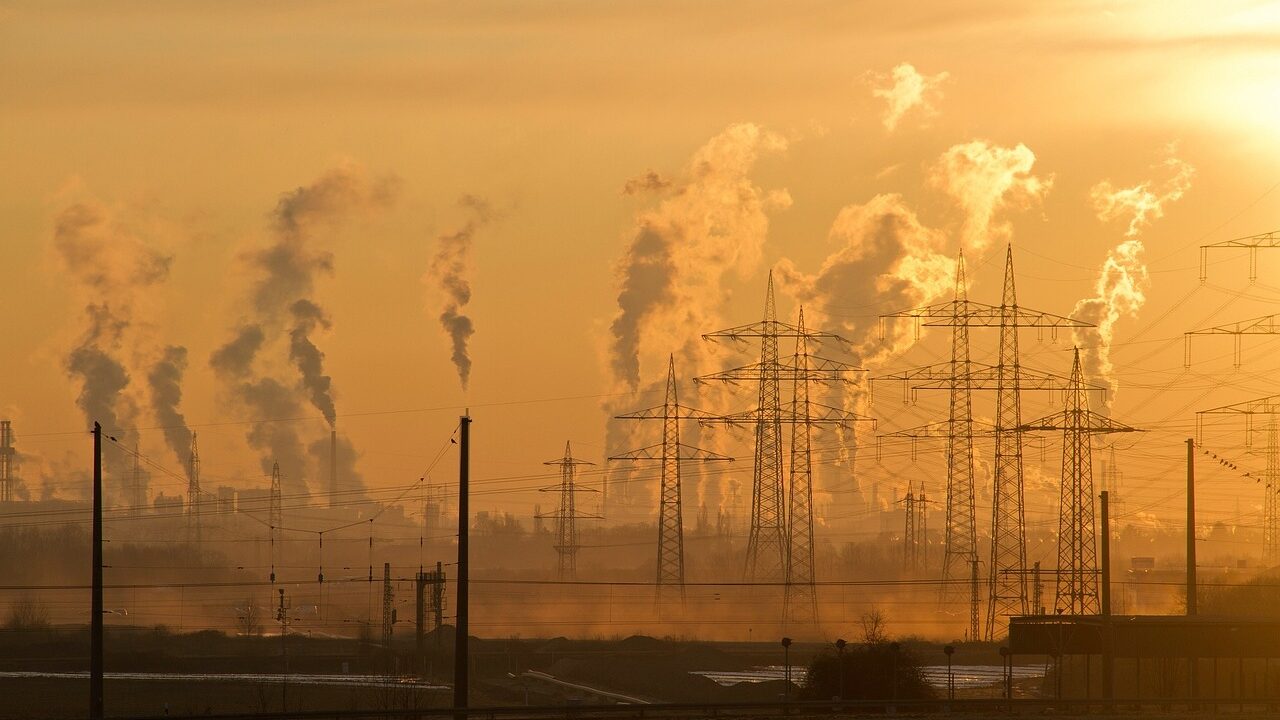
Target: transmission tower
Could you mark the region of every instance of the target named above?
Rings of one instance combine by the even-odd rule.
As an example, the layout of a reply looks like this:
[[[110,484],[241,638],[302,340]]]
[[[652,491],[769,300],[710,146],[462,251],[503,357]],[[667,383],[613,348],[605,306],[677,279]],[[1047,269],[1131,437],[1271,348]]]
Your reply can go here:
[[[274,583],[276,579],[275,566],[275,550],[276,540],[281,531],[282,519],[281,492],[281,475],[278,462],[274,462],[273,466],[269,496],[269,512],[268,519],[271,559],[271,564],[270,580]]]
[[[1026,613],[1029,600],[1025,575],[1026,553],[1021,420],[1021,390],[1051,390],[1066,387],[1069,381],[1056,375],[1029,370],[1020,366],[1017,333],[1021,327],[1048,328],[1055,337],[1058,329],[1091,326],[1083,321],[1018,306],[1016,298],[1012,249],[1007,246],[1002,305],[996,306],[967,300],[962,253],[958,259],[954,300],[886,315],[881,318],[912,318],[918,325],[953,328],[951,361],[877,378],[904,381],[904,399],[909,402],[915,389],[944,389],[950,391],[949,416],[946,425],[947,449],[947,520],[944,549],[942,603],[945,608],[960,600],[953,594],[966,564],[977,558],[976,524],[974,506],[973,421],[971,395],[972,390],[996,390],[996,408],[991,559],[989,570],[986,638],[993,639],[996,617]],[[968,331],[970,327],[999,328],[999,362],[993,366],[970,361]],[[923,437],[900,432],[898,436]]]
[[[759,362],[698,378],[699,382],[717,381],[730,383],[755,382],[759,387],[757,407],[745,412],[723,416],[715,422],[730,424],[751,423],[756,431],[753,472],[751,520],[744,576],[748,581],[787,582],[791,543],[784,501],[782,424],[786,423],[847,425],[848,421],[862,419],[852,413],[810,402],[798,408],[794,398],[786,410],[781,403],[782,382],[800,379],[809,382],[847,382],[846,374],[858,370],[848,364],[808,355],[808,344],[832,341],[848,345],[848,341],[832,333],[811,330],[777,320],[772,278],[769,274],[763,321],[705,334],[704,339],[715,341],[726,339],[737,342],[759,339],[761,348]],[[802,350],[807,364],[802,372],[796,364],[780,362],[779,341],[783,339],[804,340]],[[806,478],[812,475],[804,469],[805,458],[799,458],[797,467]],[[808,493],[803,491],[797,501],[803,505]]]
[[[196,433],[192,433],[192,442],[187,466],[188,482],[188,536],[198,542],[201,538],[200,460]]]
[[[667,595],[678,594],[683,601],[685,577],[684,564],[681,465],[682,461],[732,461],[730,457],[680,443],[679,423],[683,420],[708,420],[714,417],[711,413],[679,405],[673,354],[669,359],[665,399],[663,405],[618,416],[621,420],[662,420],[662,443],[608,458],[612,460],[657,461],[661,462],[661,481],[659,497],[657,559],[657,600],[662,601],[668,599]]]
[[[12,432],[11,421],[3,419],[0,423],[0,503],[10,503],[13,499],[13,486],[16,480],[16,451],[14,447],[14,437]]]
[[[555,522],[556,530],[557,576],[558,580],[575,580],[577,576],[577,556],[580,546],[576,520],[595,518],[599,516],[581,515],[576,512],[576,494],[594,490],[579,487],[576,482],[577,467],[585,465],[595,465],[591,462],[572,458],[570,441],[566,441],[564,457],[542,463],[560,467],[561,482],[554,486],[539,489],[544,492],[556,492],[559,496],[558,508],[552,516]]]
[[[916,498],[912,486],[909,481],[907,493],[903,501],[905,516],[903,539],[904,552],[903,565],[904,570],[913,571],[918,569],[919,561],[919,548],[917,543],[916,520],[915,514],[916,510]]]
[[[750,410],[718,417],[703,424],[754,424],[757,430],[751,530],[749,537],[745,577],[750,581],[784,582],[784,620],[803,624],[817,621],[816,578],[814,572],[811,439],[814,426],[835,426],[849,429],[855,421],[871,421],[852,412],[811,401],[809,384],[849,383],[849,374],[862,371],[846,363],[811,354],[810,343],[833,341],[848,344],[843,338],[830,333],[805,329],[802,308],[796,326],[777,321],[773,301],[772,279],[771,275],[766,300],[766,321],[703,336],[708,339],[758,337],[766,349],[760,362],[698,378],[700,382],[759,382],[761,404]],[[773,461],[781,456],[780,428],[785,423],[792,428],[787,506],[780,506],[783,487],[780,466]],[[786,363],[778,358],[777,345],[780,338],[795,339],[796,350]],[[782,383],[791,382],[792,400],[784,406],[780,402]]]
[[[1257,265],[1256,258],[1258,249],[1274,249],[1280,246],[1280,230],[1266,233],[1224,241],[1200,246],[1200,280],[1203,285],[1207,278],[1207,258],[1209,250],[1219,249],[1244,248],[1249,250],[1249,279],[1251,284],[1257,280]]]
[[[1197,412],[1197,434],[1202,436],[1203,420],[1205,415],[1230,415],[1243,416],[1245,421],[1245,443],[1247,447],[1253,447],[1254,417],[1259,415],[1265,420],[1266,438],[1266,470],[1261,480],[1263,487],[1263,562],[1270,567],[1280,563],[1280,514],[1278,504],[1280,489],[1280,429],[1276,423],[1280,413],[1280,395],[1274,395]]]
[[[1241,348],[1243,336],[1264,335],[1273,335],[1280,334],[1280,314],[1274,314],[1195,330],[1184,333],[1184,367],[1190,367],[1192,338],[1196,336],[1215,335],[1224,335],[1233,336],[1233,366],[1238,369],[1242,363],[1242,352]]]
[[[1059,530],[1057,589],[1055,608],[1058,613],[1072,615],[1091,615],[1100,613],[1092,466],[1092,435],[1136,431],[1089,409],[1079,352],[1076,347],[1071,374],[1071,385],[1067,391],[1063,411],[1022,426],[1023,431],[1048,431],[1061,430],[1063,434],[1063,451]]]

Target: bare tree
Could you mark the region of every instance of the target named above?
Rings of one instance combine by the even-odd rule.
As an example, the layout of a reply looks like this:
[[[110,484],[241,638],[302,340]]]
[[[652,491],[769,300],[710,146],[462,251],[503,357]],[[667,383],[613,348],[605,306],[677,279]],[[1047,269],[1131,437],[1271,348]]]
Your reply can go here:
[[[237,614],[237,623],[240,633],[245,636],[260,636],[263,632],[263,609],[250,598],[245,600],[242,606],[236,608]]]
[[[47,629],[51,626],[49,610],[45,604],[28,595],[24,595],[11,605],[5,624],[5,629],[22,631],[29,630],[42,630]]]
[[[867,644],[879,644],[888,642],[889,638],[887,632],[887,617],[878,607],[873,607],[868,611],[862,614],[860,620],[863,636],[863,642]]]

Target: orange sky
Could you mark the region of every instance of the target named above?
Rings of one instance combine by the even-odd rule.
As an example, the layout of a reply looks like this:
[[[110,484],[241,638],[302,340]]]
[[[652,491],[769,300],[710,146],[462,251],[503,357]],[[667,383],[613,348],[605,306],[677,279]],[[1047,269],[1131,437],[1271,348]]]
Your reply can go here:
[[[569,3],[216,3],[2,3],[0,13],[0,206],[5,222],[0,408],[15,421],[29,486],[47,473],[60,494],[75,494],[58,472],[88,459],[81,439],[62,434],[85,426],[66,356],[85,334],[85,291],[54,244],[57,219],[74,203],[93,203],[112,219],[107,243],[172,257],[167,278],[130,294],[134,322],[120,351],[142,429],[155,426],[143,380],[162,346],[179,343],[190,351],[181,410],[200,435],[207,481],[249,486],[265,483],[240,421],[261,418],[230,401],[208,361],[246,315],[256,276],[245,257],[273,241],[270,214],[282,195],[342,167],[374,184],[394,177],[394,202],[364,204],[340,222],[317,222],[306,242],[333,255],[333,273],[318,275],[314,295],[333,322],[314,336],[333,381],[339,427],[361,453],[359,467],[371,487],[403,486],[423,474],[466,404],[474,408],[477,478],[539,475],[570,438],[580,457],[600,462],[605,454],[604,396],[627,390],[610,371],[610,326],[618,315],[619,269],[640,218],[702,217],[702,236],[683,244],[713,252],[690,260],[679,291],[700,298],[688,322],[641,334],[641,383],[658,380],[664,358],[699,332],[756,319],[768,268],[790,272],[779,305],[790,315],[801,276],[816,276],[829,256],[868,241],[840,223],[843,210],[895,192],[925,228],[938,256],[952,256],[963,238],[970,249],[973,298],[998,302],[1002,242],[1016,247],[1021,304],[1065,314],[1090,295],[1107,252],[1124,240],[1131,210],[1101,221],[1096,189],[1146,186],[1164,213],[1137,228],[1150,278],[1144,305],[1115,325],[1116,418],[1155,430],[1125,449],[1136,504],[1157,514],[1173,513],[1180,445],[1198,409],[1274,392],[1270,340],[1247,343],[1245,369],[1232,373],[1228,343],[1205,342],[1193,374],[1182,374],[1182,331],[1264,313],[1280,289],[1266,281],[1280,262],[1263,254],[1259,284],[1249,287],[1242,257],[1215,254],[1208,287],[1198,286],[1196,245],[1274,229],[1280,198],[1274,111],[1280,100],[1280,11],[1259,3],[1039,3],[787,3]],[[473,373],[467,393],[460,389],[438,316],[444,298],[425,278],[443,235],[467,223],[466,193],[487,200],[493,219],[476,230],[470,263]],[[937,175],[945,152],[974,141],[1010,153],[1022,144],[1035,160],[975,231],[974,212]],[[905,409],[888,390],[873,408],[888,430],[942,417],[940,397]],[[926,92],[887,128],[894,68],[907,62],[926,80]],[[477,505],[531,511],[540,478],[493,484]],[[865,452],[858,467],[889,491],[915,470],[901,457],[880,466]],[[934,361],[946,348],[936,334],[901,356],[879,358],[875,370]],[[1068,341],[1040,347],[1026,334],[1027,362],[1065,374]],[[1208,491],[1224,518],[1235,515],[1231,502],[1247,481],[1223,474]],[[749,125],[758,157],[745,161],[713,140]],[[143,452],[176,467],[159,430],[142,430]],[[672,184],[656,192],[622,193],[628,182],[651,170]],[[297,423],[307,443],[324,435],[324,422],[301,398],[314,421]],[[286,354],[274,350],[262,372],[292,379]],[[844,322],[865,323],[888,305],[849,307]],[[710,181],[698,162],[710,153],[723,174]],[[617,399],[619,408],[652,405],[655,395]],[[1172,158],[1194,170],[1183,189]],[[975,332],[975,357],[995,345]],[[731,235],[713,248],[704,241],[726,227]],[[1027,418],[1052,408],[1029,399]],[[179,482],[162,478],[154,489],[175,492]],[[1221,446],[1239,445],[1237,434],[1222,432]]]

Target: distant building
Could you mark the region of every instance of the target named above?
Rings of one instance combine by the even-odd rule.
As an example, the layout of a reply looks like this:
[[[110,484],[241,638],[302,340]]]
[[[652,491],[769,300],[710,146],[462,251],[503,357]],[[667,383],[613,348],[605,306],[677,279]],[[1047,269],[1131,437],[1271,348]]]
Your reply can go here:
[[[181,495],[169,496],[162,492],[156,496],[153,504],[155,511],[159,514],[181,515],[184,511],[185,503]]]

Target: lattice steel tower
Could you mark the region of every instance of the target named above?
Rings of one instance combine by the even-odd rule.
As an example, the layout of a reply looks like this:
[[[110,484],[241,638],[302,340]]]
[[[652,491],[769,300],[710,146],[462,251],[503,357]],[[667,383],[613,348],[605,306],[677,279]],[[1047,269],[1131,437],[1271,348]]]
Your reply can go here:
[[[1018,351],[1018,309],[1013,271],[1012,245],[1007,248],[1002,302],[1000,307],[999,358],[997,368],[997,387],[992,536],[986,638],[993,639],[996,617],[1029,614],[1027,581],[1023,462],[1021,421],[1020,374]],[[1073,388],[1078,378],[1072,377]]]
[[[697,378],[699,382],[719,381],[732,383],[755,382],[759,387],[757,407],[744,412],[722,416],[715,421],[726,424],[752,423],[755,427],[755,455],[753,469],[751,521],[744,576],[748,581],[787,582],[791,541],[784,492],[782,457],[782,424],[846,424],[850,421],[863,419],[853,413],[808,402],[800,406],[794,399],[784,408],[781,402],[782,383],[800,378],[810,382],[847,382],[846,373],[858,370],[850,365],[808,354],[808,343],[832,341],[847,345],[848,341],[832,333],[809,330],[777,320],[772,277],[770,272],[766,296],[764,319],[759,322],[706,334],[706,340],[732,340],[759,339],[761,347],[760,362]],[[779,339],[804,340],[803,353],[808,362],[802,372],[795,363],[782,363],[779,358]],[[806,478],[812,471],[804,471],[805,460],[799,459],[797,467]],[[797,502],[805,504],[809,493],[802,493]]]
[[[621,419],[662,421],[662,443],[608,458],[612,460],[657,461],[661,463],[661,479],[659,495],[657,558],[657,599],[662,602],[668,594],[678,594],[683,600],[685,577],[683,535],[681,464],[685,461],[729,461],[733,458],[680,443],[679,425],[682,420],[708,420],[715,417],[710,413],[679,404],[673,356],[670,356],[664,403],[660,406],[617,416]]]
[[[974,488],[972,390],[996,390],[997,414],[994,430],[997,451],[993,483],[992,548],[988,592],[989,603],[984,637],[992,639],[997,616],[1025,613],[1028,601],[1025,577],[1025,535],[1020,417],[1020,391],[1028,389],[1050,390],[1069,385],[1067,379],[1051,374],[1026,370],[1019,364],[1017,333],[1021,327],[1050,328],[1053,333],[1063,327],[1089,327],[1087,323],[1075,319],[1020,307],[1016,301],[1011,245],[1006,252],[1005,282],[1002,305],[995,306],[968,300],[965,290],[963,255],[958,258],[954,300],[883,316],[887,318],[911,318],[924,326],[953,327],[951,361],[877,378],[901,380],[910,388],[950,390],[949,416],[946,425],[947,453],[947,521],[944,550],[942,604],[945,608],[961,601],[957,594],[966,565],[977,558]],[[999,363],[994,366],[972,362],[969,357],[969,327],[999,328],[1000,334]],[[900,431],[893,434],[900,437],[926,437],[938,434],[931,425],[917,431]],[[976,626],[970,628],[971,637],[979,637]]]
[[[577,556],[580,549],[576,520],[589,517],[576,513],[576,494],[585,490],[576,485],[576,474],[578,466],[595,465],[590,462],[573,458],[570,441],[566,441],[564,456],[556,460],[548,461],[542,464],[560,467],[561,482],[556,486],[541,490],[558,492],[559,498],[558,508],[554,515],[556,530],[557,576],[559,580],[574,580],[577,576]]]
[[[1095,615],[1100,613],[1092,464],[1092,435],[1136,431],[1089,409],[1078,347],[1074,353],[1070,387],[1067,391],[1063,411],[1033,422],[1020,428],[1025,431],[1044,431],[1061,430],[1063,434],[1063,450],[1059,530],[1057,588],[1055,609],[1059,614],[1078,615]]]
[[[13,486],[16,480],[16,451],[14,447],[14,437],[12,432],[11,421],[3,419],[0,423],[0,503],[8,503],[13,501]]]
[[[196,433],[192,432],[192,442],[187,466],[188,484],[188,535],[198,543],[201,538],[201,519],[200,460]]]
[[[1277,423],[1280,412],[1280,395],[1274,395],[1197,412],[1197,435],[1202,435],[1204,415],[1230,415],[1243,416],[1245,421],[1245,445],[1253,446],[1254,416],[1261,416],[1266,424],[1266,469],[1261,481],[1263,488],[1263,563],[1270,567],[1280,563],[1280,487],[1280,427]]]
[[[753,502],[752,533],[749,539],[746,579],[784,582],[784,622],[809,623],[817,621],[816,577],[814,569],[812,487],[812,431],[815,426],[851,427],[851,422],[871,420],[846,410],[814,402],[810,396],[810,383],[827,384],[849,382],[848,374],[861,371],[848,364],[811,354],[809,345],[823,341],[848,342],[831,333],[806,329],[802,308],[796,325],[778,322],[733,329],[703,337],[755,337],[767,333],[772,335],[772,346],[776,349],[778,337],[796,340],[795,353],[785,362],[774,359],[705,376],[699,381],[756,382],[761,385],[761,398],[780,397],[782,383],[791,382],[792,401],[773,409],[761,406],[747,411],[726,415],[703,423],[732,425],[754,423],[757,428],[757,460],[762,456],[761,442],[772,443],[773,430],[762,430],[761,425],[792,426],[786,512],[779,516],[772,513],[771,489],[775,481],[780,494],[782,487],[780,475],[752,489],[763,501]],[[776,532],[782,534],[781,578],[767,572],[773,570],[771,551]],[[770,277],[766,317],[773,317],[772,282]],[[760,467],[770,468],[768,460],[756,466],[758,479]],[[765,456],[772,456],[773,449],[763,448]]]
[[[269,494],[269,510],[268,517],[271,571],[270,572],[270,580],[274,583],[276,579],[275,567],[276,547],[276,539],[281,536],[282,517],[281,474],[278,462],[274,462],[272,472]]]

